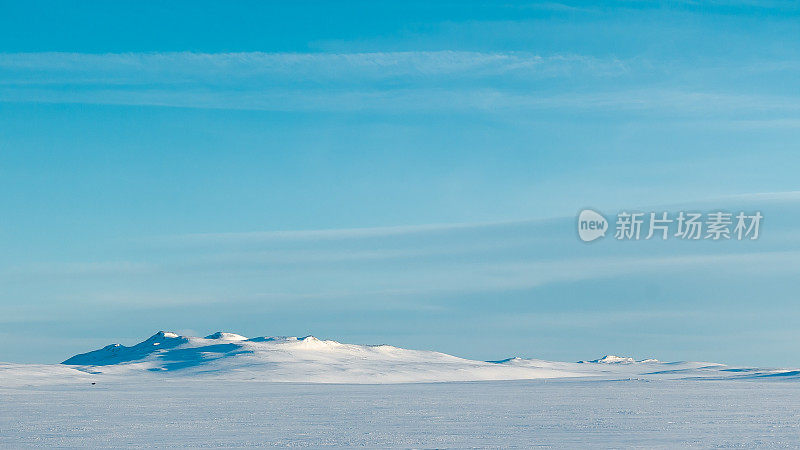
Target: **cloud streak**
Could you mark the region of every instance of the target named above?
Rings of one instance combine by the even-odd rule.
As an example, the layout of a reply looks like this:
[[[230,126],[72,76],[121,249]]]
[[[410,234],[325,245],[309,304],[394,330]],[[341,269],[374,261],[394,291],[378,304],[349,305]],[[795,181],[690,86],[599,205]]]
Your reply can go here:
[[[549,220],[540,220],[474,223],[453,223],[355,228],[296,230],[208,233],[199,233],[174,236],[166,236],[154,239],[155,241],[181,243],[210,243],[261,242],[291,240],[334,240],[382,237],[463,230],[477,230],[489,228],[522,226],[545,222]]]
[[[521,52],[425,51],[421,52],[327,53],[131,53],[107,54],[61,53],[0,53],[0,102],[70,103],[275,111],[322,112],[457,112],[508,113],[535,111],[609,112],[618,111],[700,115],[746,113],[752,120],[769,113],[800,114],[797,96],[780,93],[727,91],[717,82],[713,86],[672,80],[668,76],[672,62],[569,54],[561,55],[539,55]],[[788,61],[774,70],[793,67]]]
[[[345,82],[453,75],[470,78],[516,74],[521,76],[558,77],[576,74],[606,76],[620,75],[627,71],[625,63],[615,58],[597,58],[579,55],[563,55],[543,56],[521,52],[492,52],[434,51],[428,52],[316,53],[193,53],[189,52],[97,54],[67,53],[12,53],[0,54],[0,70],[3,75],[3,83],[36,84],[68,83],[131,84],[159,83],[180,84],[199,82],[232,85],[245,81],[255,84],[281,80],[322,82],[327,81]]]

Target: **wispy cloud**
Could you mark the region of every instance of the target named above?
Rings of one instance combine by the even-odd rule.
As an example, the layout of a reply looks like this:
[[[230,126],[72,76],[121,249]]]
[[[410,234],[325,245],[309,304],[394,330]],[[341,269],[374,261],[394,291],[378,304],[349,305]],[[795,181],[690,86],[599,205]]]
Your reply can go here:
[[[454,223],[355,228],[292,230],[214,233],[200,233],[158,237],[153,239],[160,242],[187,243],[211,243],[262,242],[292,240],[337,240],[392,236],[442,232],[461,230],[475,230],[491,228],[528,225],[545,222],[553,219],[540,220],[474,223]]]
[[[0,88],[0,101],[14,102],[70,103],[174,107],[189,108],[300,112],[378,112],[383,111],[406,112],[459,112],[510,113],[528,111],[617,112],[621,111],[662,114],[688,114],[695,117],[711,114],[728,116],[738,114],[800,114],[800,103],[796,98],[779,95],[744,95],[706,92],[634,90],[594,93],[544,94],[538,95],[489,89],[398,89],[337,91],[315,90],[264,89],[256,91],[215,91],[204,89],[130,89],[52,90],[37,88]]]
[[[329,112],[376,111],[452,111],[505,112],[566,110],[570,111],[634,111],[701,114],[714,113],[800,113],[796,96],[779,93],[744,93],[722,89],[719,83],[709,85],[672,80],[669,74],[675,71],[674,62],[568,54],[542,55],[520,52],[431,51],[427,52],[319,53],[131,53],[107,54],[61,53],[0,53],[0,101],[17,102],[73,103],[280,111],[318,111]],[[775,71],[797,70],[800,64],[787,61],[770,68],[760,66],[760,70]],[[723,68],[696,68],[706,78],[722,79]]]
[[[84,54],[80,53],[28,53],[0,54],[0,71],[3,83],[35,84],[74,83],[119,85],[152,83],[181,84],[202,82],[223,85],[235,85],[244,81],[255,84],[282,81],[344,82],[452,75],[471,78],[514,74],[528,76],[548,77],[567,76],[576,74],[619,75],[626,71],[625,63],[615,58],[600,58],[578,55],[559,55],[543,56],[519,52],[491,52],[436,51],[430,52],[318,53],[197,53],[185,52],[163,53]]]

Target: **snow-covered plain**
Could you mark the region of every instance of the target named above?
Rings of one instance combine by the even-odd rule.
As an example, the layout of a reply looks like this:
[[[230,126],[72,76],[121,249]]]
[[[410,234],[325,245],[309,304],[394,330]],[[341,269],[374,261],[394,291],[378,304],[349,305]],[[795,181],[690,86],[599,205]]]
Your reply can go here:
[[[513,358],[491,362],[468,360],[436,352],[409,350],[388,346],[352,345],[312,338],[263,337],[250,339],[230,333],[217,333],[202,339],[161,332],[132,347],[112,345],[70,358],[60,365],[0,364],[0,447],[37,446],[141,447],[146,446],[366,446],[370,447],[581,446],[800,446],[800,385],[797,370],[742,368],[702,362],[665,362],[610,356],[591,361],[573,363]]]

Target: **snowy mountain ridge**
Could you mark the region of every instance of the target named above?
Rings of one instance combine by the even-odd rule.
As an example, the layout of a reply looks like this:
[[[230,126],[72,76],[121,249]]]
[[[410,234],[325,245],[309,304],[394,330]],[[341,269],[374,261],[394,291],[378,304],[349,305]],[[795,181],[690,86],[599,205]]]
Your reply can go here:
[[[346,344],[331,340],[322,340],[313,336],[297,337],[262,337],[248,338],[234,333],[218,332],[202,338],[182,336],[176,333],[160,331],[147,339],[132,346],[114,344],[69,358],[61,363],[87,373],[114,375],[154,372],[164,373],[171,376],[197,376],[244,380],[338,383],[375,383],[498,380],[572,377],[585,375],[563,368],[531,366],[518,366],[470,360],[434,351],[404,349],[387,345],[368,345]]]
[[[591,361],[563,362],[514,357],[495,361],[476,361],[428,350],[413,350],[385,345],[359,345],[319,339],[313,336],[297,337],[248,337],[222,331],[203,337],[182,336],[177,333],[161,331],[132,346],[113,344],[71,357],[58,365],[0,364],[0,386],[39,383],[85,382],[90,379],[120,381],[153,377],[191,379],[219,379],[233,381],[372,384],[397,383],[543,379],[554,378],[595,378],[629,380],[682,379],[800,379],[800,371],[788,369],[731,368],[722,364],[702,362],[663,362],[653,359],[637,360],[633,358],[610,355]]]

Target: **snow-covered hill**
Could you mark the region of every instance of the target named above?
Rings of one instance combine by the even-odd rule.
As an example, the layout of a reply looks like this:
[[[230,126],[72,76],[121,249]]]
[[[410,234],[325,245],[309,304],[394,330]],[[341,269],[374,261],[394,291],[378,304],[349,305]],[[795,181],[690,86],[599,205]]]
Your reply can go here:
[[[310,337],[258,337],[249,339],[236,334],[219,332],[203,338],[182,336],[162,330],[141,343],[128,347],[116,344],[69,358],[63,364],[75,367],[82,371],[97,374],[127,374],[139,372],[160,372],[170,376],[194,376],[223,377],[227,379],[293,382],[350,383],[388,383],[528,379],[583,376],[583,372],[567,370],[558,367],[518,366],[469,360],[433,351],[409,350],[386,345],[353,345]]]
[[[248,381],[328,383],[387,383],[508,380],[588,377],[592,378],[649,380],[664,379],[800,379],[800,372],[788,369],[733,368],[721,364],[700,362],[660,362],[654,359],[637,360],[633,358],[609,355],[595,360],[572,363],[518,358],[487,362],[470,360],[434,351],[411,350],[385,345],[356,345],[308,337],[265,337],[247,338],[238,334],[219,332],[202,338],[161,331],[133,346],[113,344],[94,351],[73,356],[59,365],[0,364],[0,386],[142,379],[150,377],[193,379],[213,379]]]

